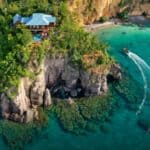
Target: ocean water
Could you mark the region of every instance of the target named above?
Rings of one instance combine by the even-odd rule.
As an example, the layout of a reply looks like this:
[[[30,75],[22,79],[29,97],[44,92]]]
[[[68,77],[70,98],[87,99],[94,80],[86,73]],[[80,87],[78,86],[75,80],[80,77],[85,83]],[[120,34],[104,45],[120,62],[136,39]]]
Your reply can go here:
[[[25,150],[42,150],[40,149],[47,150],[150,150],[150,133],[144,130],[138,126],[137,121],[140,117],[145,117],[150,122],[150,101],[149,96],[147,96],[145,104],[140,115],[136,115],[136,111],[131,110],[126,107],[126,103],[123,96],[122,98],[120,95],[118,99],[120,104],[119,107],[112,116],[111,122],[106,123],[106,130],[102,132],[102,131],[98,130],[92,133],[88,133],[85,135],[79,135],[79,136],[69,133],[65,132],[60,126],[56,118],[50,119],[48,128],[44,129],[41,134],[33,139],[32,143],[24,146]],[[141,94],[141,97],[143,97],[144,91],[143,87],[144,87],[143,79],[139,70],[132,60],[126,55],[122,51],[123,48],[128,48],[132,52],[136,54],[141,58],[150,66],[150,28],[146,27],[144,28],[140,28],[135,25],[121,26],[104,29],[96,33],[99,39],[104,42],[108,43],[110,45],[109,49],[109,53],[113,56],[115,60],[119,62],[124,70],[130,75],[131,79],[135,80],[135,86],[140,86],[143,91],[137,91],[136,94]],[[0,150],[4,150],[8,148],[6,146],[3,140],[0,137]],[[147,80],[147,84],[150,81],[149,70],[144,69],[144,74]],[[118,97],[118,95],[115,96]]]

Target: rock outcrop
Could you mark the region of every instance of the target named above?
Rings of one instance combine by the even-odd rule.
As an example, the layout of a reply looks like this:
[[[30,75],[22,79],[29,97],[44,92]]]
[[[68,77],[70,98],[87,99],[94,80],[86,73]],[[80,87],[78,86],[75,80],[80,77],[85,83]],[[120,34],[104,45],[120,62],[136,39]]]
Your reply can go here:
[[[77,69],[71,66],[67,58],[60,57],[56,58],[46,58],[44,64],[37,69],[40,70],[38,74],[34,80],[32,80],[26,77],[21,79],[20,84],[18,88],[17,96],[14,98],[9,98],[5,93],[1,94],[0,101],[0,109],[1,117],[15,121],[20,122],[30,122],[34,119],[38,120],[38,113],[37,109],[40,105],[46,107],[51,105],[52,101],[51,94],[56,97],[68,99],[70,103],[74,103],[71,98],[86,96],[97,95],[101,95],[106,93],[108,89],[107,79],[107,75],[111,74],[115,79],[121,79],[121,70],[119,65],[113,64],[110,69],[102,73],[98,71],[99,72],[94,72],[86,70]]]
[[[116,64],[112,64],[112,65],[110,69],[110,73],[109,73],[113,78],[117,80],[121,80],[122,78],[122,73],[120,65]]]
[[[75,18],[79,24],[80,23],[81,25],[86,24],[90,24],[94,22],[95,21],[99,21],[101,17],[114,17],[118,14],[116,13],[122,12],[125,10],[129,10],[129,14],[134,16],[143,14],[143,12],[150,15],[150,4],[148,0],[133,0],[127,1],[119,0],[70,0],[72,1],[68,1],[68,7],[70,11],[74,13],[76,17]],[[123,4],[121,4],[121,1],[122,1]]]
[[[29,92],[29,88],[31,84],[28,78],[22,78],[20,82],[20,84],[18,88],[18,92],[17,96],[14,99],[10,98],[5,94],[1,94],[0,101],[0,107],[1,117],[4,118],[15,121],[20,122],[29,122],[33,120],[33,118],[39,119],[38,118],[38,113],[36,107],[31,107],[31,99],[30,99],[28,94]]]
[[[43,103],[43,98],[45,90],[46,84],[45,77],[45,73],[44,69],[45,70],[44,66],[45,65],[41,66],[40,72],[37,76],[35,80],[30,87],[30,95],[29,95],[31,103],[34,105],[42,105]]]
[[[142,15],[143,12],[148,13],[146,14],[150,15],[150,4],[146,2],[147,3],[135,3],[134,7],[131,13],[131,15],[135,16],[140,15]]]
[[[68,1],[69,10],[72,12],[75,12],[76,16],[77,14],[78,22],[80,22],[82,24],[87,24],[91,23],[100,19],[100,17],[105,16],[109,17],[116,16],[116,14],[119,10],[119,9],[118,5],[121,0],[71,0],[73,1]]]
[[[50,106],[52,103],[51,93],[50,93],[49,89],[46,89],[44,95],[43,101],[43,105],[46,107]]]

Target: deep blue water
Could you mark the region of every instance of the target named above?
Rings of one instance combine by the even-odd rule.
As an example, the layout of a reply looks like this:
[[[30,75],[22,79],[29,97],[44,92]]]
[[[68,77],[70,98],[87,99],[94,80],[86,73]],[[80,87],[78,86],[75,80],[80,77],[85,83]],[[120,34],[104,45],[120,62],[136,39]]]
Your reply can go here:
[[[112,117],[111,122],[106,124],[107,132],[103,132],[99,130],[93,133],[89,133],[85,136],[77,136],[66,132],[62,130],[58,123],[56,119],[50,119],[48,128],[43,130],[40,136],[35,138],[31,144],[25,146],[25,150],[39,150],[43,149],[48,150],[150,150],[150,133],[145,131],[137,125],[137,121],[140,116],[136,116],[136,112],[130,110],[125,106],[125,102],[123,97],[119,97],[120,104],[120,108],[116,111]],[[120,26],[102,30],[97,33],[98,37],[103,41],[111,45],[109,48],[109,52],[121,65],[129,74],[136,82],[135,86],[139,86],[143,87],[143,81],[140,73],[135,64],[125,55],[121,52],[123,48],[127,47],[133,52],[140,56],[143,59],[150,65],[150,28],[144,28],[142,29],[138,27],[133,25],[134,26]],[[149,97],[148,97],[142,111],[140,115],[150,119],[150,112]],[[0,149],[5,150],[6,148],[4,143],[0,138]],[[150,79],[147,71],[144,75],[147,76],[148,83]],[[137,91],[137,95],[144,92]]]

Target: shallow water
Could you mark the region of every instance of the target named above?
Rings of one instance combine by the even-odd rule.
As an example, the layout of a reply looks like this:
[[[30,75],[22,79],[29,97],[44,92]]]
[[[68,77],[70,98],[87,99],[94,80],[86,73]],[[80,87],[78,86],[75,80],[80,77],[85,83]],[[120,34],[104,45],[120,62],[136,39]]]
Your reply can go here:
[[[48,150],[146,150],[150,149],[150,133],[146,132],[137,125],[137,119],[140,117],[136,115],[136,111],[132,111],[127,108],[124,101],[123,97],[119,97],[120,108],[116,111],[112,117],[112,121],[106,124],[106,130],[103,132],[99,130],[94,133],[88,133],[87,135],[79,136],[74,135],[66,132],[62,130],[58,123],[56,119],[50,119],[48,128],[43,130],[40,136],[35,138],[31,144],[25,146],[25,150],[39,150],[43,149]],[[136,26],[120,26],[116,28],[111,28],[102,30],[97,33],[97,36],[103,41],[108,43],[112,47],[109,47],[109,52],[121,65],[130,75],[133,79],[137,81],[135,86],[143,86],[143,81],[140,72],[136,66],[127,56],[122,53],[122,49],[126,47],[130,49],[130,50],[138,55],[143,59],[150,65],[150,28],[144,28],[142,29]],[[146,118],[150,119],[150,113],[149,96],[146,100],[146,104],[144,105],[143,110],[140,116],[145,116]],[[6,150],[4,143],[0,138],[0,150]],[[149,83],[150,79],[148,70],[145,74]],[[137,94],[144,93],[137,91]],[[115,96],[118,97],[118,95]]]

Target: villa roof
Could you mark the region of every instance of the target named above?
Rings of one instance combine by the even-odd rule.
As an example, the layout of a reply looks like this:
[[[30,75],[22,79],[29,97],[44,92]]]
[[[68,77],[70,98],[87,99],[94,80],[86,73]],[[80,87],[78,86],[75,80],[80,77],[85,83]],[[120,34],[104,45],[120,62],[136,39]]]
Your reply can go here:
[[[21,15],[17,14],[13,17],[13,22],[14,24],[18,22],[24,23],[25,25],[30,26],[35,26],[40,25],[38,26],[43,25],[49,25],[49,23],[55,23],[56,21],[56,17],[52,16],[53,15],[49,15],[42,13],[33,13],[35,14],[31,14],[33,15],[29,17],[22,17]]]
[[[13,18],[13,24],[14,24],[19,21],[21,21],[21,16],[18,14],[16,14]]]

